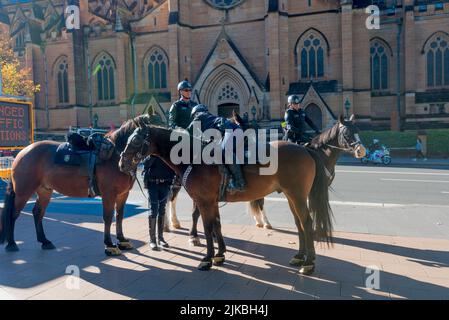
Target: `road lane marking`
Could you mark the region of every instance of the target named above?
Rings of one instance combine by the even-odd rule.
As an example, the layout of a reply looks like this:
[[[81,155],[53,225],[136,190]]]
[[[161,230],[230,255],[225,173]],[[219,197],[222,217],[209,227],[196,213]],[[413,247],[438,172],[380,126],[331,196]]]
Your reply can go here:
[[[388,174],[407,175],[430,175],[445,176],[449,176],[449,173],[434,173],[428,172],[430,173],[420,172],[404,172],[390,171],[392,172],[384,171],[368,171],[348,170],[341,170],[337,169],[336,172],[347,173],[359,173],[378,174]]]
[[[352,206],[375,207],[389,208],[408,207],[422,207],[449,208],[449,205],[441,205],[419,204],[408,204],[386,203],[363,202],[341,201],[330,201],[328,202],[332,205]],[[280,202],[287,202],[289,201],[285,198],[277,197],[267,197],[265,198],[267,201]]]
[[[382,178],[379,180],[384,181],[393,181],[410,182],[417,182],[434,183],[449,183],[449,181],[441,180],[422,180],[404,179],[396,179]]]

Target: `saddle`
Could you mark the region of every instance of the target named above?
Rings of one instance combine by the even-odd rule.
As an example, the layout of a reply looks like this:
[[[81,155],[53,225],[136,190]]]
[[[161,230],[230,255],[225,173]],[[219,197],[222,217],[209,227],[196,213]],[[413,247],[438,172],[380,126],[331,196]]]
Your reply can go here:
[[[79,168],[78,175],[89,178],[89,186],[88,193],[89,197],[101,196],[96,180],[95,175],[96,166],[110,159],[114,151],[115,146],[111,141],[99,133],[95,133],[87,137],[85,137],[77,133],[71,132],[66,136],[67,142],[61,144],[57,149],[54,160],[54,164],[69,166],[74,166]]]

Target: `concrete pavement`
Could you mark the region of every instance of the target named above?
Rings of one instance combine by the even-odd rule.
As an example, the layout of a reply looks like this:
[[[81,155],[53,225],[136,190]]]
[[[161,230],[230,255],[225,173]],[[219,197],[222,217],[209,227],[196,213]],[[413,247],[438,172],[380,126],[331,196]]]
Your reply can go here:
[[[400,299],[449,299],[449,240],[438,240],[426,238],[389,236],[336,232],[334,248],[317,246],[317,267],[314,276],[299,276],[296,269],[287,264],[297,249],[297,234],[292,228],[265,230],[250,226],[223,224],[223,231],[228,248],[226,265],[204,272],[197,271],[196,267],[204,253],[205,247],[190,247],[187,243],[187,230],[180,230],[167,234],[166,238],[173,247],[162,252],[152,252],[147,243],[147,219],[144,213],[126,219],[124,224],[126,236],[132,240],[136,248],[119,257],[109,258],[103,254],[101,217],[65,214],[49,214],[44,223],[48,236],[58,248],[53,251],[42,251],[35,240],[35,234],[31,214],[24,214],[17,223],[17,238],[21,251],[14,253],[0,252],[0,298],[5,299],[231,299]],[[379,270],[378,278],[368,278],[374,274],[375,270]],[[372,286],[379,285],[378,289],[366,287],[367,281]],[[79,271],[79,279],[71,276]],[[189,221],[182,221],[185,226]]]

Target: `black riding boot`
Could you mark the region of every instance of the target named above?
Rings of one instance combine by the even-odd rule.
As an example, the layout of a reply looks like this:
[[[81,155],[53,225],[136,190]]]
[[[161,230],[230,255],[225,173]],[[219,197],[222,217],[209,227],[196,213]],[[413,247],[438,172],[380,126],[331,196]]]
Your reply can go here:
[[[157,218],[155,218],[149,217],[149,229],[150,241],[149,246],[150,244],[151,249],[156,251],[160,249],[159,248],[156,241],[156,228]]]
[[[232,191],[233,190],[243,192],[246,187],[246,183],[241,169],[241,165],[237,164],[231,164],[228,166],[232,175],[231,190]]]
[[[164,248],[169,248],[169,244],[164,240],[163,235],[165,219],[164,215],[158,215],[157,219],[158,229],[158,245]]]

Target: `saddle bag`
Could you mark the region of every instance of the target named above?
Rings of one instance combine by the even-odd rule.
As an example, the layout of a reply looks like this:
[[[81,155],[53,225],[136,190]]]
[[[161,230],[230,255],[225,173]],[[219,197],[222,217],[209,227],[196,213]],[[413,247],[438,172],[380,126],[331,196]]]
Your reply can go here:
[[[98,152],[98,158],[102,161],[106,161],[110,159],[112,157],[115,147],[114,143],[100,134],[96,133],[91,135],[88,139],[88,143],[92,148]]]
[[[80,166],[82,162],[82,159],[80,155],[75,153],[70,144],[71,143],[65,142],[67,143],[62,143],[58,148],[55,155],[55,159],[54,160],[55,164],[74,166]]]

